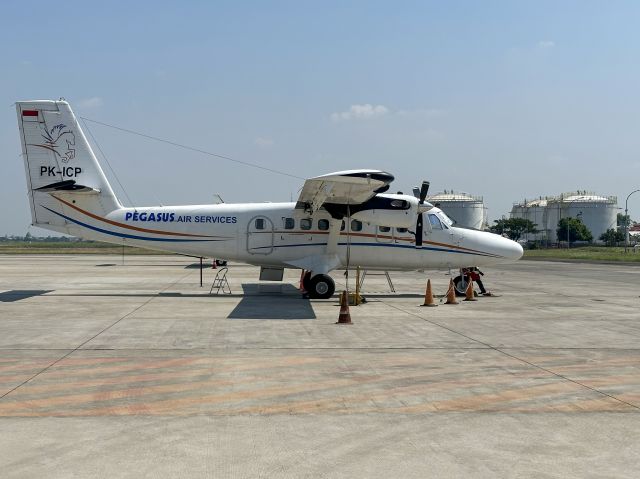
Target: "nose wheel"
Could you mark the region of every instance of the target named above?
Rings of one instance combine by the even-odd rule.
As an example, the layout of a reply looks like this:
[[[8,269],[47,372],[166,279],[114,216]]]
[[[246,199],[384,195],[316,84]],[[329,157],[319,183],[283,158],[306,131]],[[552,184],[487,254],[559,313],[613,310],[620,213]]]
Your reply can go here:
[[[453,279],[454,284],[455,292],[457,296],[465,296],[467,287],[468,285],[468,280],[466,276],[459,275]]]
[[[335,284],[333,279],[329,275],[319,274],[308,279],[304,278],[303,281],[304,286],[308,293],[310,298],[315,299],[328,299],[335,293]]]

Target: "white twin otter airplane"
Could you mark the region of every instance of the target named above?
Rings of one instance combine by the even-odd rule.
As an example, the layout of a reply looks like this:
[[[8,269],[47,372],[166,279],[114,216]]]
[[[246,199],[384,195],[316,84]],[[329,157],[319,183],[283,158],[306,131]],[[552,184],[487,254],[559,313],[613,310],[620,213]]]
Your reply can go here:
[[[159,250],[200,257],[221,258],[260,266],[262,279],[282,280],[284,268],[305,269],[304,285],[311,298],[330,298],[336,287],[328,272],[348,265],[370,270],[405,270],[440,269],[490,265],[518,260],[524,252],[519,244],[495,234],[456,227],[440,209],[425,201],[429,184],[424,182],[417,196],[385,193],[394,177],[387,172],[376,170],[357,170],[343,171],[306,179],[296,203],[249,203],[125,208],[118,201],[68,103],[64,101],[23,101],[16,104],[33,225],[43,228],[87,239]]]

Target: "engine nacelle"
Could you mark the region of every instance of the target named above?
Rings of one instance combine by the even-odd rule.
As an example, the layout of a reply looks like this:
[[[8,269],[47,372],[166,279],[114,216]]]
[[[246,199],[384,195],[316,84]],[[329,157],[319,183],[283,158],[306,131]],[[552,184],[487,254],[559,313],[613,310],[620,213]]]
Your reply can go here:
[[[414,228],[416,223],[418,212],[418,199],[410,195],[394,194],[379,194],[361,206],[365,209],[352,214],[351,218],[374,225],[383,226],[409,228]]]

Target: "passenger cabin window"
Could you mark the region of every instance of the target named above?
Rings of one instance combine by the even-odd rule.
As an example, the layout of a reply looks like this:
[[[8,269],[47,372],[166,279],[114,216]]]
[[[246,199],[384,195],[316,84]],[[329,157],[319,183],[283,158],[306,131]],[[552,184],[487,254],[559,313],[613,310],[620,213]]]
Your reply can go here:
[[[284,228],[288,230],[296,228],[295,227],[295,222],[294,218],[284,218]]]
[[[304,218],[300,220],[300,228],[303,230],[310,230],[312,226],[312,219],[310,218]]]
[[[258,230],[264,230],[265,228],[265,220],[262,218],[257,218],[255,221],[255,229]]]
[[[362,229],[362,222],[361,222],[357,220],[352,220],[351,223],[351,230],[354,231],[361,231]]]
[[[399,233],[405,233],[409,230],[407,228],[403,228],[399,227],[400,228],[396,228],[396,231]]]
[[[390,232],[391,228],[387,226],[378,226],[378,228],[379,232],[386,233]]]
[[[319,220],[318,221],[318,229],[324,231],[329,229],[329,220],[325,219],[321,219]]]
[[[432,227],[432,229],[439,229],[439,230],[443,229],[440,221],[436,215],[434,214],[429,214],[429,220]]]

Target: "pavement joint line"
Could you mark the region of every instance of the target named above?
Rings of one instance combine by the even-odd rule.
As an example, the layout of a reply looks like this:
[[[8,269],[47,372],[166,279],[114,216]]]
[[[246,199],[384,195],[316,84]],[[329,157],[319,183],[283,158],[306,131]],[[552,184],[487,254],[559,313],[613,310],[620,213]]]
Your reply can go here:
[[[415,346],[417,347],[405,346],[392,347],[386,346],[348,347],[338,347],[234,347],[233,349],[237,351],[284,350],[302,351],[309,350],[328,350],[332,351],[339,350],[477,350],[496,349],[498,348],[487,346]],[[498,349],[503,350],[551,351],[640,351],[640,348],[620,348],[574,347],[538,347],[516,346],[506,346]],[[181,351],[185,352],[192,351],[226,351],[230,348],[227,346],[221,346],[219,347],[185,348],[107,348],[103,347],[97,348],[86,348],[82,351],[147,351],[156,352],[165,351],[170,352]],[[0,348],[0,351],[66,351],[70,348]]]
[[[502,349],[480,340],[472,337],[441,324],[437,322],[424,317],[414,312],[408,311],[383,301],[380,301],[392,308],[421,319],[429,323],[470,340],[484,345],[489,348],[506,356],[538,369],[547,373],[575,384],[626,405],[635,409],[640,410],[640,406],[626,401],[593,387],[541,366],[509,353]]]
[[[156,296],[153,296],[146,301],[118,319],[114,322],[103,329],[90,338],[86,340],[76,347],[58,359],[52,362],[41,370],[0,396],[0,400],[4,399],[7,396],[28,383],[77,351],[81,349],[84,345],[88,343],[116,325],[121,321],[133,314],[151,302]],[[191,273],[187,272],[161,290],[163,292],[178,283]]]
[[[472,351],[492,349],[487,347],[387,347],[381,346],[379,347],[365,347],[361,348],[353,347],[317,347],[303,348],[285,347],[279,348],[275,347],[239,348],[229,348],[225,347],[215,348],[174,348],[176,349],[166,348],[160,349],[154,348],[150,349],[130,348],[84,348],[80,351],[87,351],[98,352],[100,351],[125,352],[198,352],[225,353],[231,350],[240,352],[257,351],[425,351],[468,350]],[[4,350],[0,349],[0,351],[64,351],[68,349],[8,349]]]

